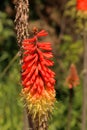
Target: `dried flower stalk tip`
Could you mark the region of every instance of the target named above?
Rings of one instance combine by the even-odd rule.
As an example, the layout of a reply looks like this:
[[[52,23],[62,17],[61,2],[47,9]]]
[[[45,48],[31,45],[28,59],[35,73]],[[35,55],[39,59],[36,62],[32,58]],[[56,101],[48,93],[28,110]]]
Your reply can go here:
[[[52,111],[54,105],[55,97],[55,92],[54,87],[55,81],[54,76],[55,78],[55,74],[49,67],[53,66],[54,62],[49,59],[53,57],[52,50],[50,42],[39,42],[39,38],[43,36],[47,36],[49,34],[44,30],[41,31],[37,33],[36,33],[34,37],[29,39],[25,39],[22,44],[22,47],[24,51],[23,53],[22,76],[22,83],[23,87],[22,94],[25,100],[26,100],[26,104],[30,113],[32,113],[34,119],[38,113],[39,117],[43,116],[41,115],[46,115],[48,116]]]
[[[28,22],[29,11],[28,6],[28,0],[16,0],[14,1],[16,12],[15,23],[16,27],[15,27],[17,35],[17,39],[19,47],[21,47],[22,41],[27,38],[29,37],[29,29],[28,25],[29,27]]]
[[[67,78],[66,79],[66,83],[70,89],[71,89],[76,86],[79,85],[79,79],[76,68],[74,64],[71,64],[70,68],[70,72]]]

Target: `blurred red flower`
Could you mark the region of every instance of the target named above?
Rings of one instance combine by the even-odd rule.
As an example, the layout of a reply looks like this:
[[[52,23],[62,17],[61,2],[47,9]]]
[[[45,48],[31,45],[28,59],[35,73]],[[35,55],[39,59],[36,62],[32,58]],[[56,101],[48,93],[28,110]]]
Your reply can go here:
[[[67,78],[66,79],[66,83],[67,83],[69,88],[71,89],[79,84],[79,79],[76,68],[74,64],[71,64],[70,68],[70,72]]]
[[[87,11],[87,0],[77,0],[77,10]]]

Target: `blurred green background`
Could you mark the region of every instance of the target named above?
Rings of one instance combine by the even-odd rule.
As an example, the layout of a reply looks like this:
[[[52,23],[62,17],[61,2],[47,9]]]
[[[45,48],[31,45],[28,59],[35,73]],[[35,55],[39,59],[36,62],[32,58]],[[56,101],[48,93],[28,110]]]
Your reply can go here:
[[[80,79],[80,84],[79,86],[75,88],[74,93],[75,91],[72,108],[72,113],[71,130],[80,130],[81,126],[81,122],[82,100],[82,80],[83,58],[83,46],[81,34],[81,30],[83,27],[83,25],[80,18],[78,19],[77,20],[75,5],[76,0],[71,0],[71,4],[65,0],[50,0],[30,0],[29,24],[31,30],[33,26],[37,26],[40,30],[43,26],[43,29],[45,29],[49,32],[49,36],[47,40],[50,40],[52,43],[54,56],[54,60],[55,64],[53,68],[53,69],[56,73],[56,86],[55,84],[56,91],[56,95],[58,102],[55,106],[55,107],[54,111],[52,115],[52,119],[49,122],[49,130],[67,130],[67,125],[69,122],[68,118],[69,102],[69,93],[68,86],[65,86],[65,80],[68,74],[70,65],[72,63],[76,64],[78,72]],[[19,57],[16,55],[19,49],[17,45],[16,36],[14,28],[15,11],[14,6],[10,0],[1,0],[0,7],[0,130],[23,130],[24,122],[23,102],[22,102],[20,97],[20,93],[22,86],[21,87],[20,72],[20,68]]]

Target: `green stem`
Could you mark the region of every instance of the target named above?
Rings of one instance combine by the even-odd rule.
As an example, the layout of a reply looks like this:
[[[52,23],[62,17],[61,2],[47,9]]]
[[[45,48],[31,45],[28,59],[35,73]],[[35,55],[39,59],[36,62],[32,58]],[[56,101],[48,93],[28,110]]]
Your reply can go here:
[[[73,87],[72,89],[69,89],[69,101],[68,114],[68,119],[67,126],[67,130],[71,130],[71,126],[72,116],[72,106],[74,93]]]

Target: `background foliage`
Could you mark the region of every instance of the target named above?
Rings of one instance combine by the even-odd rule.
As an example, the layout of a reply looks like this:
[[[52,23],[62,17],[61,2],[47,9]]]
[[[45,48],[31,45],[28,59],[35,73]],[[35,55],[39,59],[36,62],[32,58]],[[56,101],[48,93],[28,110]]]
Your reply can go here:
[[[56,73],[56,86],[55,86],[57,93],[56,97],[57,97],[58,102],[59,103],[55,104],[55,109],[53,113],[52,118],[49,122],[49,130],[67,130],[67,125],[69,121],[68,120],[67,115],[69,107],[68,108],[69,95],[68,86],[65,86],[65,80],[69,70],[69,67],[71,63],[75,63],[77,67],[80,79],[80,84],[79,86],[75,88],[75,92],[73,102],[72,120],[71,125],[71,130],[79,130],[81,127],[81,120],[82,98],[82,83],[83,49],[83,44],[81,38],[81,36],[79,31],[80,27],[82,29],[83,25],[80,19],[78,20],[81,22],[77,22],[77,18],[75,14],[76,9],[75,8],[75,4],[76,0],[69,0],[72,2],[68,4],[66,0],[52,0],[54,1],[46,0],[32,0],[34,1],[30,1],[30,19],[29,23],[30,29],[31,30],[33,26],[37,26],[40,30],[42,27],[45,29],[49,32],[49,36],[47,40],[51,41],[52,42],[54,57],[55,66],[53,68]],[[15,15],[14,5],[12,4],[10,0],[6,0],[1,2],[0,7],[0,102],[0,129],[3,130],[22,130],[23,128],[23,103],[21,102],[20,95],[21,88],[20,77],[20,67],[19,60],[18,56],[14,56],[17,54],[18,50],[14,28],[14,24],[13,22]],[[71,12],[68,10],[71,9]],[[78,34],[77,32],[79,32],[79,36]]]

